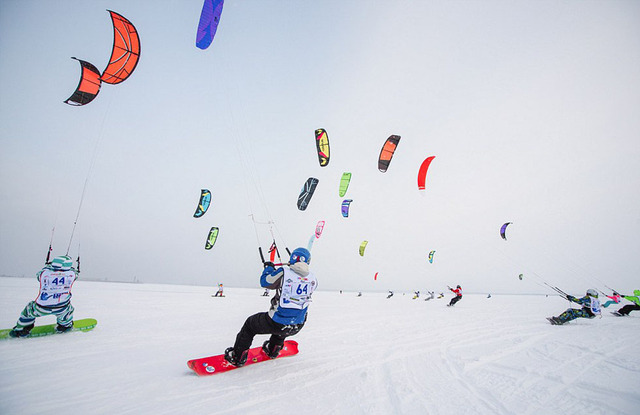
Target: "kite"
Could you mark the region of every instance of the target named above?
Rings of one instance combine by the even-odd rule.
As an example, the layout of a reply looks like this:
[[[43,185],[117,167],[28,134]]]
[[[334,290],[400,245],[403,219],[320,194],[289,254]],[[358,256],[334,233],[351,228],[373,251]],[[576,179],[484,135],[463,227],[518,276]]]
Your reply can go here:
[[[433,263],[434,253],[435,255],[435,250],[434,250],[429,253],[429,262],[432,263]]]
[[[424,160],[419,169],[417,180],[418,182],[418,189],[420,190],[424,190],[425,188],[426,175],[429,167],[432,161],[435,157],[436,156],[430,156]]]
[[[342,216],[346,218],[350,215],[349,214],[350,205],[352,201],[352,199],[345,199],[342,203],[342,209],[341,207],[342,215]]]
[[[205,248],[206,250],[210,250],[214,245],[217,239],[219,231],[219,228],[213,226],[210,230],[206,243]]]
[[[374,280],[377,281],[378,273],[377,271],[374,276]]]
[[[519,274],[519,280],[522,280],[523,278],[523,274]]]
[[[507,240],[506,235],[506,229],[508,225],[512,224],[512,222],[508,222],[503,224],[500,230],[500,234],[503,239],[506,240]]]
[[[365,240],[360,244],[359,251],[360,256],[364,256],[365,249],[369,241]]]
[[[320,238],[321,234],[322,234],[325,223],[325,221],[319,221],[317,224],[315,232],[315,236],[316,238]]]
[[[307,207],[309,203],[319,181],[317,178],[309,177],[303,186],[299,195],[298,198],[297,206],[299,210],[304,211]]]
[[[391,135],[386,141],[383,146],[381,150],[378,162],[378,168],[382,173],[386,172],[389,166],[391,160],[401,137],[397,135]]]
[[[77,106],[81,106],[90,103],[98,94],[101,86],[100,71],[92,64],[74,57],[71,59],[75,59],[81,64],[81,77],[75,92],[66,100],[63,102],[70,105]]]
[[[140,41],[136,29],[131,22],[122,16],[115,12],[108,10],[111,16],[114,30],[114,41],[111,55],[109,63],[103,72],[101,78],[103,82],[111,84],[118,84],[126,80],[134,71],[138,63],[140,55]]]
[[[224,0],[205,0],[203,6],[196,34],[196,47],[203,50],[208,48],[212,42],[215,36],[220,19],[224,2]]]
[[[328,165],[330,158],[330,150],[329,141],[327,133],[325,129],[320,128],[320,129],[315,130],[315,135],[316,145],[318,156],[320,166],[323,167]]]
[[[211,194],[209,190],[207,189],[202,189],[199,203],[193,216],[196,218],[202,217],[205,214],[209,207],[211,199]]]
[[[344,172],[341,178],[339,188],[339,196],[343,198],[346,193],[351,179],[352,174],[348,172]]]

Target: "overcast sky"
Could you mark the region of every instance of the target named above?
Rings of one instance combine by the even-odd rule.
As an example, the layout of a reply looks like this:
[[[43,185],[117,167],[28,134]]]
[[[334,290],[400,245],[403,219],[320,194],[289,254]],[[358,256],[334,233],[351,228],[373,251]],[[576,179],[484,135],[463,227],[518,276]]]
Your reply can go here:
[[[322,289],[369,290],[442,290],[459,283],[469,292],[546,292],[542,280],[577,294],[590,287],[627,291],[640,287],[640,7],[637,1],[314,1],[226,0],[215,40],[206,51],[195,48],[195,34],[203,1],[1,1],[0,13],[0,275],[33,275],[43,264],[52,233],[55,256],[66,252],[81,201],[79,221],[71,242],[70,255],[80,254],[84,278],[203,285],[256,286],[261,267],[257,247],[271,245],[270,226],[251,223],[251,213],[260,222],[274,221],[278,244],[305,247],[319,220],[326,220],[325,232],[312,248],[312,265]],[[108,62],[113,36],[108,9],[121,13],[137,27],[141,40],[141,59],[133,75],[120,85],[103,85],[97,99],[84,107],[64,105],[78,83],[80,68],[72,56],[91,62],[102,71]],[[385,139],[393,133],[402,137],[387,173],[378,172],[377,159]],[[326,128],[331,145],[331,162],[321,169],[315,152],[314,129]],[[346,197],[353,200],[349,219],[341,218],[338,185],[343,171],[354,175]],[[306,212],[296,209],[297,196],[307,177],[319,178],[319,185]],[[212,205],[202,219],[192,217],[202,188],[212,190]],[[424,192],[417,190],[418,167],[427,156],[434,156]],[[203,249],[211,226],[221,229],[213,250]],[[506,242],[498,236],[501,224],[511,221]],[[364,257],[357,255],[362,240],[370,241]],[[436,250],[433,265],[426,260],[430,250]]]

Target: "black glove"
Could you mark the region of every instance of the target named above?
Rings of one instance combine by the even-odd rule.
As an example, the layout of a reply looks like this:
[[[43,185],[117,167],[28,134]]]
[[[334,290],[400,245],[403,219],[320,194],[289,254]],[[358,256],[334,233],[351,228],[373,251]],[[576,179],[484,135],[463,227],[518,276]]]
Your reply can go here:
[[[267,261],[268,262],[264,262],[263,265],[265,269],[269,267],[273,267],[274,269],[275,265],[273,262]]]
[[[574,301],[576,298],[570,295],[568,295],[566,296],[567,300],[572,301]]]

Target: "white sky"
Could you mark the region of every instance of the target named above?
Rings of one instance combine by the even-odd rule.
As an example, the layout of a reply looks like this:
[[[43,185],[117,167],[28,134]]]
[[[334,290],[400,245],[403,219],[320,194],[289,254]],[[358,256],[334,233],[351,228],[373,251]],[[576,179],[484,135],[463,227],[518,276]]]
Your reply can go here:
[[[0,1],[0,275],[33,275],[42,265],[54,225],[54,254],[65,254],[87,176],[88,183],[70,253],[80,252],[84,278],[188,284],[255,286],[261,270],[251,212],[260,220],[273,220],[288,247],[305,246],[318,220],[326,220],[324,235],[314,243],[312,265],[323,289],[376,290],[439,290],[457,284],[476,292],[546,292],[538,284],[543,280],[577,294],[588,287],[638,288],[640,241],[640,3],[632,1],[308,1],[226,1],[216,37],[207,51],[195,48],[195,33],[203,1]],[[97,99],[82,108],[63,104],[77,86],[80,68],[72,56],[89,61],[102,70],[108,62],[113,36],[107,8],[122,14],[137,27],[142,43],[142,56],[133,76],[120,85],[103,85]],[[376,169],[381,145],[391,133],[403,136],[387,173]],[[329,166],[320,169],[315,152],[314,129],[326,128],[332,146]],[[344,170],[354,174],[346,197],[353,199],[351,218],[341,218],[338,184]],[[296,202],[302,184],[311,175],[321,181],[307,211],[297,211]],[[212,204],[204,218],[192,218],[202,187],[212,190]],[[416,175],[422,160],[434,154],[424,193],[417,190]],[[211,252],[203,249],[209,227],[220,227],[219,239]],[[268,227],[258,226],[258,235],[265,250],[271,242]],[[506,243],[498,236],[500,225],[511,220]],[[359,243],[370,241],[364,259],[358,255]],[[437,250],[433,265],[426,260],[429,250]]]

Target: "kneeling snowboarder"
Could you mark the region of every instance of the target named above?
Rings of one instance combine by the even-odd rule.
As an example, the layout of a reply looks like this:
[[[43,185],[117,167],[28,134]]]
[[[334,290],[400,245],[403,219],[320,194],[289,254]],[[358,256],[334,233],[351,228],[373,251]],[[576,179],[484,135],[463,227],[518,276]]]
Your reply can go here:
[[[568,308],[565,312],[556,317],[547,318],[552,325],[561,325],[577,318],[593,318],[597,315],[601,315],[601,308],[597,291],[593,289],[587,289],[585,297],[579,298],[570,295],[566,295],[567,300],[582,305],[581,309]]]
[[[225,359],[234,366],[243,366],[246,362],[248,351],[256,334],[271,334],[269,340],[265,341],[262,348],[266,355],[273,359],[277,357],[283,346],[286,337],[297,334],[303,327],[307,318],[307,311],[313,291],[317,288],[317,281],[315,275],[309,271],[310,253],[306,248],[297,248],[291,254],[288,267],[281,267],[275,268],[272,262],[264,262],[264,269],[260,278],[261,287],[276,290],[275,294],[271,301],[271,306],[268,312],[261,312],[248,317],[236,338],[234,346],[225,349]]]

